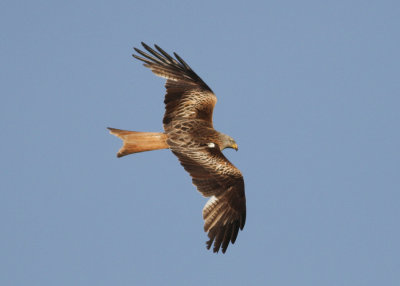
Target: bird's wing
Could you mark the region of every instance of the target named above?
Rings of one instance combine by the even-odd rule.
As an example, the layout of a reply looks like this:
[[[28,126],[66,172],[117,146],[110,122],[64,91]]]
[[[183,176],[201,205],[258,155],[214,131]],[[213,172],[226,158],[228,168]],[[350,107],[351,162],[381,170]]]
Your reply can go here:
[[[155,50],[142,42],[143,47],[147,50],[147,53],[135,48],[135,50],[139,55],[132,56],[144,62],[144,66],[148,67],[157,75],[167,79],[165,86],[167,91],[164,102],[166,106],[166,110],[163,119],[164,129],[168,132],[171,127],[170,122],[175,120],[188,119],[205,120],[212,128],[212,117],[213,109],[217,100],[215,95],[207,85],[189,66],[178,54],[174,53],[175,59],[155,44]]]
[[[239,229],[243,229],[246,217],[246,204],[244,182],[242,174],[234,165],[229,162],[216,145],[212,147],[207,146],[195,148],[189,148],[171,147],[172,152],[178,157],[183,167],[188,171],[192,178],[193,183],[202,194],[206,197],[211,197],[203,208],[204,230],[208,233],[209,241],[206,243],[209,250],[214,241],[213,251],[217,253],[221,247],[224,254],[230,242],[233,244],[237,237]]]

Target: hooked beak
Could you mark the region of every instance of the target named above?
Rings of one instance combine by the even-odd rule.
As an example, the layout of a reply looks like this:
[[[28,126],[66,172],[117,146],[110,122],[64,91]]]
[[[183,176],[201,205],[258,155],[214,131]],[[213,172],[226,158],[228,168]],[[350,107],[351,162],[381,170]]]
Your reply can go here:
[[[236,150],[237,152],[238,150],[238,145],[236,143],[232,145],[232,148]]]

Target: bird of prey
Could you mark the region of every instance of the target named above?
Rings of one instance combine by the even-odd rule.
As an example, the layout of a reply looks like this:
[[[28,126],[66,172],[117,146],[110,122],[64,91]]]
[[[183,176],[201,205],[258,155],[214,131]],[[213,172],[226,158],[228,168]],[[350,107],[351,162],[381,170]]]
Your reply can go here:
[[[234,243],[237,237],[239,229],[242,230],[245,224],[246,214],[246,205],[244,181],[241,173],[221,152],[226,148],[239,149],[233,138],[214,129],[212,120],[213,110],[217,100],[215,94],[178,54],[174,53],[175,58],[156,45],[154,49],[142,42],[143,47],[147,52],[134,48],[137,53],[133,55],[155,74],[166,79],[165,112],[163,119],[164,132],[139,132],[108,128],[112,134],[123,140],[123,144],[116,157],[121,157],[129,154],[160,149],[169,149],[175,154],[186,171],[191,175],[193,183],[202,195],[210,198],[203,209],[204,231],[208,233],[207,249],[211,248],[214,242],[213,251],[218,252],[221,247],[224,254],[230,242]]]

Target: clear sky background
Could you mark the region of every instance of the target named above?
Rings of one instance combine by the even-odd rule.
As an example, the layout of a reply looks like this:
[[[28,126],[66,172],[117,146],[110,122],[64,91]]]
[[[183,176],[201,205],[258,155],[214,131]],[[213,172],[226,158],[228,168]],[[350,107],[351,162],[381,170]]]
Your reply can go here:
[[[399,57],[400,5],[398,1],[55,1],[6,1],[0,3],[0,87],[1,93],[0,116],[1,137],[0,160],[0,285],[289,285],[364,285],[400,285],[400,210],[400,102]],[[141,41],[158,44],[168,52],[177,51],[218,95],[213,124],[217,129],[234,137],[239,145],[239,152],[228,150],[224,153],[243,173],[245,178],[248,214],[245,228],[225,255],[206,251],[201,211],[206,201],[196,190],[187,174],[169,149],[116,158],[121,141],[106,131],[106,126],[141,131],[162,131],[164,80],[155,76],[131,56],[133,46],[139,47]]]

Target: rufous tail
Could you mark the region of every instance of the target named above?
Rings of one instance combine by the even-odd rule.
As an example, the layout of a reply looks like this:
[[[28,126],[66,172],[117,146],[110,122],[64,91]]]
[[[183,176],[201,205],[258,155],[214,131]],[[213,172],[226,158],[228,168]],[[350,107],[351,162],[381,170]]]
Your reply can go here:
[[[110,133],[118,137],[123,140],[123,145],[117,153],[117,157],[121,157],[127,155],[140,152],[155,150],[170,148],[169,147],[166,142],[167,137],[165,133],[149,132],[141,132],[122,130],[108,127]]]

